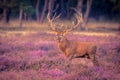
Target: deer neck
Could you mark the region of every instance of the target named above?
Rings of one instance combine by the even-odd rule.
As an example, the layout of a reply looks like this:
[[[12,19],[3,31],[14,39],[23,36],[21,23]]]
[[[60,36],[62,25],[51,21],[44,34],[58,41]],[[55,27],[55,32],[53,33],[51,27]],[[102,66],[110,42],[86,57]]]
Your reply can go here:
[[[66,37],[63,41],[58,42],[58,46],[61,51],[64,52],[65,52],[66,48],[68,47],[70,43],[69,40],[68,41]]]

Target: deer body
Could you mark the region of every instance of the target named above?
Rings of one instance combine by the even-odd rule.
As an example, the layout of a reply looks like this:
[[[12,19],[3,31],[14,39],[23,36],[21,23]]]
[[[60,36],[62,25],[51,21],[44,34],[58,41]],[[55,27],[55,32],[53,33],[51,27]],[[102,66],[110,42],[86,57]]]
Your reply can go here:
[[[66,39],[60,42],[58,42],[58,46],[59,48],[65,55],[69,60],[72,60],[73,58],[86,57],[92,60],[95,65],[96,63],[95,57],[96,53],[96,45],[94,43],[90,42],[78,42],[70,41]]]

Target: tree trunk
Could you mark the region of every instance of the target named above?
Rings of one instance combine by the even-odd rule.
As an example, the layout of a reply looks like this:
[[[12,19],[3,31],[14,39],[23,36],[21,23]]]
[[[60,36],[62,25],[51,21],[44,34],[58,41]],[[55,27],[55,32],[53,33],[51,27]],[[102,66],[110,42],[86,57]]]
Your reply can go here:
[[[45,1],[43,10],[41,15],[40,22],[42,23],[44,21],[45,11],[47,10],[48,0],[43,0]]]
[[[40,18],[38,17],[40,17],[39,12],[39,10],[40,0],[37,0],[36,7],[36,18],[38,23]]]
[[[82,12],[83,0],[78,0],[77,8],[77,12],[78,10],[81,14]],[[83,26],[81,24],[79,28],[81,29],[79,30],[83,30]]]
[[[64,3],[64,0],[61,0],[61,15],[62,13],[61,17],[64,18],[65,18],[66,15]]]
[[[4,23],[7,23],[7,17],[6,19],[7,15],[7,11],[6,0],[3,1],[4,6],[3,13],[3,19]]]
[[[3,19],[4,23],[8,23],[7,22],[6,18],[7,16],[6,12],[7,14],[7,10],[8,9],[4,8],[3,15]]]
[[[20,9],[19,16],[19,27],[22,27],[22,23],[23,13],[23,9]]]
[[[24,12],[20,13],[22,14],[22,20],[23,18],[25,22],[26,21],[28,20],[27,14]]]
[[[90,10],[92,4],[92,0],[88,0],[87,3],[87,7],[84,17],[84,25],[83,25],[86,31],[87,29],[88,31],[88,27],[86,26],[88,21],[88,18]]]
[[[77,9],[81,14],[82,12],[83,0],[78,0]]]
[[[9,23],[10,20],[11,8],[7,8],[6,18],[6,22]]]
[[[49,0],[48,7],[48,12],[50,15],[51,18],[53,16],[53,12],[54,4],[55,0]]]

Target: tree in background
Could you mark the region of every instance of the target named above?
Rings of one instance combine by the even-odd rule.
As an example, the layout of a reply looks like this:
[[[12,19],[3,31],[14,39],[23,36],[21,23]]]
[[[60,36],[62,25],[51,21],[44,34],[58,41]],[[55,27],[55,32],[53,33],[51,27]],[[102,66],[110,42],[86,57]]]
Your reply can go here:
[[[44,5],[41,16],[40,20],[41,24],[44,20],[46,10],[47,12],[48,0],[44,0]]]
[[[118,21],[120,21],[120,0],[110,0],[113,4],[113,9],[112,7],[111,13],[113,17],[116,17],[114,18]],[[114,16],[113,15],[114,13]],[[120,26],[119,25],[119,27],[120,27]]]
[[[4,23],[9,23],[11,11],[11,9],[13,5],[11,2],[12,1],[2,0],[0,2],[1,9],[2,7],[3,9],[3,15],[2,19]]]
[[[82,29],[87,30],[88,30],[87,26],[86,26],[88,21],[88,17],[90,12],[90,9],[92,4],[92,0],[87,0],[87,3],[85,13],[83,17],[83,23],[84,24],[80,25],[80,30],[84,30]],[[77,3],[78,1],[77,6],[77,11],[78,11],[83,14],[82,10],[84,5],[83,2],[83,0],[78,0]]]
[[[31,22],[32,18],[32,15],[35,14],[35,10],[32,5],[30,0],[20,0],[18,1],[19,13],[19,26],[22,27],[23,20],[23,18],[25,22],[26,21],[30,20]]]
[[[66,10],[67,8],[66,12],[67,11],[66,15],[68,16],[66,16],[68,20],[70,20],[72,15],[73,15],[73,11],[69,8],[73,7],[71,8],[76,8],[76,7],[78,0],[68,0],[66,6],[67,4],[66,8],[67,6]]]
[[[20,4],[19,15],[19,27],[22,27],[22,23],[24,22],[22,22],[23,16],[23,3]]]
[[[60,4],[61,2],[61,13],[62,15],[61,14],[62,19],[65,19],[66,17],[66,11],[65,4],[64,0],[61,0]]]
[[[6,0],[4,0],[3,3],[3,8],[4,6],[3,11],[3,20],[6,24],[7,23],[7,19],[6,21],[7,17],[6,19],[7,15],[7,5]]]
[[[77,8],[77,12],[78,10],[81,14],[82,12],[83,4],[83,0],[78,0]],[[84,29],[83,28],[82,24],[81,26],[80,24],[80,30]]]
[[[40,0],[37,0],[36,5],[36,17],[38,23],[40,19],[39,6],[40,8]]]
[[[53,15],[54,4],[55,0],[49,0],[48,7],[48,12],[50,15],[51,18]]]
[[[82,25],[85,30],[88,30],[88,27],[86,26],[88,22],[88,18],[90,11],[92,3],[92,0],[87,0],[87,6],[86,4],[87,8],[86,6],[86,11],[84,15],[84,19],[82,20],[84,20],[83,25]]]
[[[18,19],[21,27],[22,23],[22,22],[27,21],[36,20],[38,22],[43,22],[48,11],[50,13],[51,17],[52,17],[54,13],[60,13],[62,14],[61,18],[64,19],[68,19],[68,20],[72,19],[74,12],[74,11],[70,9],[72,7],[77,9],[78,11],[83,13],[84,23],[85,24],[81,27],[79,28],[87,30],[88,29],[86,25],[87,25],[88,19],[91,18],[95,19],[97,21],[102,21],[106,20],[113,21],[119,21],[120,23],[120,0],[87,0],[0,0],[0,19],[6,23],[8,23],[10,20],[10,18],[14,19]]]
[[[82,12],[83,4],[83,0],[78,0],[77,9],[81,14]]]

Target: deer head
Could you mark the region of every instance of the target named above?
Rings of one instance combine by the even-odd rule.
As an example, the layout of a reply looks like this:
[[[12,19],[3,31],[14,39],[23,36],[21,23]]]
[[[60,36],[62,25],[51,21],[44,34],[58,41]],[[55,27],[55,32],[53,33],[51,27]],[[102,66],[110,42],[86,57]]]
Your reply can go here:
[[[55,39],[59,42],[61,42],[65,40],[66,39],[65,36],[67,33],[73,30],[79,26],[79,24],[83,22],[82,15],[83,14],[79,12],[75,9],[73,7],[73,10],[75,10],[76,14],[74,15],[77,21],[76,25],[74,21],[73,20],[71,26],[64,25],[63,23],[56,24],[53,22],[61,16],[61,15],[60,13],[57,17],[56,14],[54,15],[52,19],[50,19],[50,15],[48,12],[47,18],[51,28],[53,32],[56,36]]]

